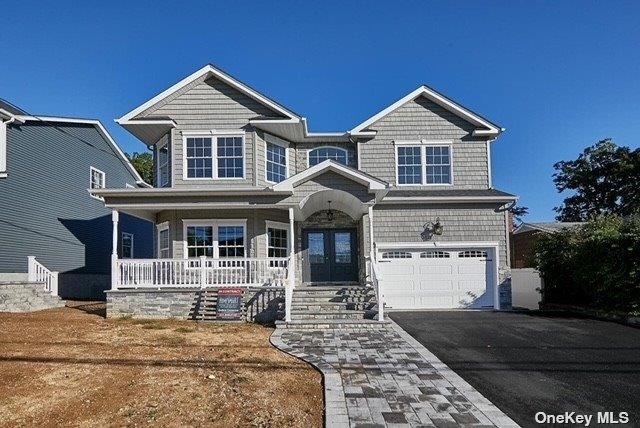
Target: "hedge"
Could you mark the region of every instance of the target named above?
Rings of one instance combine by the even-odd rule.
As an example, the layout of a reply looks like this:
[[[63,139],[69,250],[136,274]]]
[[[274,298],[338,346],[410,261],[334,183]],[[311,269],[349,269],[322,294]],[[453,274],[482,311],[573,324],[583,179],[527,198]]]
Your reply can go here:
[[[544,289],[543,302],[550,303],[582,306],[587,308],[620,311],[636,314],[640,314],[640,215],[624,218],[613,216],[604,216],[590,221],[580,228],[566,229],[556,233],[541,235],[534,246],[536,266],[544,280]]]

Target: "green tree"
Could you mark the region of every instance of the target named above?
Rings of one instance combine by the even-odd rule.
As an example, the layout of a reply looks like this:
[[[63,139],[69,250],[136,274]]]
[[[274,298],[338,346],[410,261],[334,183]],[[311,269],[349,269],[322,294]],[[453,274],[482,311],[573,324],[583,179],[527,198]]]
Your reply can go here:
[[[153,159],[152,154],[148,152],[142,153],[135,152],[131,154],[127,153],[127,156],[144,181],[150,184],[153,184],[154,177],[153,170]]]
[[[553,176],[555,185],[559,192],[569,191],[573,194],[565,198],[562,205],[554,208],[558,214],[556,218],[560,221],[585,221],[600,215],[615,214],[626,216],[640,211],[640,149],[632,150],[628,147],[619,147],[610,139],[605,139],[586,149],[580,154],[576,160],[559,162],[554,165],[556,172]]]

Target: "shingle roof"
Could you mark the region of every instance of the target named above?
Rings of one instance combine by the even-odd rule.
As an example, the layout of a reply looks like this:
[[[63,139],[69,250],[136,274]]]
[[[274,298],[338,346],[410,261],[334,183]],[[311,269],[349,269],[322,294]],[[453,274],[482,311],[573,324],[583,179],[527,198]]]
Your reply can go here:
[[[457,189],[435,190],[411,190],[393,189],[389,191],[388,196],[399,197],[447,197],[451,196],[470,197],[514,197],[516,196],[496,189]]]
[[[27,115],[27,112],[26,112],[18,107],[7,101],[1,98],[0,99],[0,109],[1,109],[5,110],[13,115]]]
[[[563,229],[574,228],[582,226],[585,223],[579,222],[539,222],[537,223],[523,223],[513,232],[514,234],[521,233],[533,230],[537,230],[545,232],[552,233],[559,231]]]

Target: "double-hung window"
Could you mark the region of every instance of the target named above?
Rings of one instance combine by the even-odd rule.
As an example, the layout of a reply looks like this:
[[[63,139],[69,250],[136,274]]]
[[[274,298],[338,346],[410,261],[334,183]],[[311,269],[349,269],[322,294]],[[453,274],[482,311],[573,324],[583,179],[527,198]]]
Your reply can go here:
[[[233,179],[244,178],[244,164],[245,160],[244,155],[244,136],[231,136],[193,137],[189,136],[184,139],[184,146],[186,163],[185,167],[186,179]]]
[[[121,250],[122,258],[134,258],[134,235],[130,233],[123,232],[121,240]]]
[[[278,183],[285,180],[287,175],[286,148],[281,145],[269,142],[266,143],[266,180],[273,183]]]
[[[158,225],[158,258],[170,258],[170,247],[169,228],[168,223],[163,223],[165,224]]]
[[[398,144],[396,148],[396,161],[397,181],[398,185],[448,185],[452,184],[452,154],[450,145],[446,145],[416,142],[418,143],[406,143]]]
[[[425,146],[425,161],[426,171],[425,176],[427,184],[451,184],[451,164],[450,147],[446,146]]]
[[[246,221],[242,220],[185,220],[184,230],[185,238],[185,255],[189,258],[195,258],[203,256],[211,258],[243,258],[246,254]]]
[[[106,176],[104,172],[95,168],[91,166],[90,169],[90,189],[102,189],[106,187]],[[97,196],[91,196],[95,198],[102,200],[102,198]]]
[[[421,146],[398,146],[398,184],[422,184],[422,163]]]
[[[267,222],[267,254],[269,258],[285,258],[289,256],[288,237],[288,229],[287,225],[273,222]]]
[[[169,178],[170,170],[170,163],[169,144],[165,143],[157,148],[157,187],[167,187],[170,183],[170,176]]]

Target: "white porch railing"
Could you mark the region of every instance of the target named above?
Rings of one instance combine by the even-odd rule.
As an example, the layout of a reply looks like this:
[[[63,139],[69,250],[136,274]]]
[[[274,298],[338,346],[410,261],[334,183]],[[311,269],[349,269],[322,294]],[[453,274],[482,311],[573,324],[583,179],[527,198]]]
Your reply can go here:
[[[370,259],[371,275],[371,280],[375,293],[377,302],[378,312],[377,316],[379,321],[384,321],[384,295],[382,291],[382,286],[381,284],[382,278],[380,274],[379,269],[374,253],[371,253]]]
[[[35,256],[28,256],[28,282],[43,282],[45,285],[45,290],[56,296],[58,295],[58,271],[51,271],[36,260]]]
[[[116,280],[115,284],[117,289],[124,288],[179,288],[183,287],[192,288],[254,286],[283,286],[287,277],[288,265],[288,258],[281,258],[259,259],[255,258],[223,259],[214,259],[202,257],[195,259],[117,259],[115,268]]]

